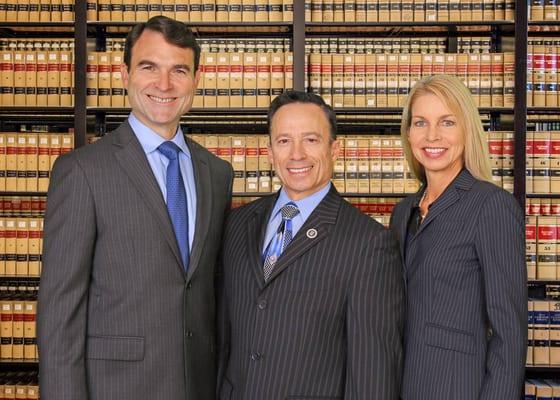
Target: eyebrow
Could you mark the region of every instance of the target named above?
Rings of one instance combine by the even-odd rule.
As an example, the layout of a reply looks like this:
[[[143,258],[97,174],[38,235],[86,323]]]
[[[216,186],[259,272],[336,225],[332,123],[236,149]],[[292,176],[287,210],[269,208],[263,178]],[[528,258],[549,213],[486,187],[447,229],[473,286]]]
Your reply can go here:
[[[457,117],[453,114],[448,114],[444,115],[438,118],[440,119],[452,117],[455,118]],[[412,118],[424,118],[424,116],[420,115],[412,115]]]
[[[140,66],[157,66],[158,64],[152,61],[148,60],[140,60],[137,65]],[[191,67],[189,65],[185,64],[177,64],[172,66],[173,69],[184,69],[188,71],[191,71]]]

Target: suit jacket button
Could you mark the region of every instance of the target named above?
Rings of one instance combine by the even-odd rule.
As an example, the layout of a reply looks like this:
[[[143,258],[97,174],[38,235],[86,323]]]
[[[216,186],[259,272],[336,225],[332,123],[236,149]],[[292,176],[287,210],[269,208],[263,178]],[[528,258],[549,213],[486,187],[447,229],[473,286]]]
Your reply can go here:
[[[192,288],[192,284],[190,281],[187,285],[187,289],[191,289]]]
[[[267,308],[267,302],[266,300],[262,300],[258,302],[258,308],[261,310],[263,310]]]
[[[255,361],[259,361],[261,358],[262,357],[260,353],[256,352],[256,353],[251,354],[251,360]]]
[[[191,331],[187,331],[186,335],[188,338],[192,338],[193,336],[193,332]]]

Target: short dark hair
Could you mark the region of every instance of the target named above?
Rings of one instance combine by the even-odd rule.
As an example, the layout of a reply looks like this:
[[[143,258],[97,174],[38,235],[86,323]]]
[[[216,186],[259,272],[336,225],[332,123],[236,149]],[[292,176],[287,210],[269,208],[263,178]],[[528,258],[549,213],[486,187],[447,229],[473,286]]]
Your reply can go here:
[[[337,124],[336,115],[332,107],[325,103],[325,101],[318,95],[301,91],[292,90],[284,91],[284,92],[273,100],[269,108],[267,118],[269,134],[271,133],[272,120],[276,112],[283,106],[295,103],[314,104],[320,107],[323,111],[329,123],[330,133],[330,140],[336,140]]]
[[[127,36],[125,43],[124,56],[124,62],[129,70],[131,65],[132,48],[146,29],[161,33],[168,43],[183,48],[189,48],[193,50],[194,54],[194,72],[198,71],[201,50],[192,31],[183,23],[173,19],[161,15],[150,18],[147,22],[140,23],[134,26]]]

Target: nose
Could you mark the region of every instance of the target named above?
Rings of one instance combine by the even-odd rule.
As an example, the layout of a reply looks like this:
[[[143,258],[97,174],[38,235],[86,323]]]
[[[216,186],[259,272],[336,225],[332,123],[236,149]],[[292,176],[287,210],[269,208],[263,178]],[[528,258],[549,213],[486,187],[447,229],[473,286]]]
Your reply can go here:
[[[157,88],[162,91],[170,90],[171,86],[171,81],[168,73],[166,72],[161,72],[156,83]]]
[[[438,131],[438,127],[437,124],[430,124],[427,130],[427,135],[426,139],[430,142],[436,141],[440,139],[440,135]]]
[[[301,141],[295,140],[292,147],[291,158],[294,160],[300,160],[304,158],[305,158],[305,150],[303,145]]]

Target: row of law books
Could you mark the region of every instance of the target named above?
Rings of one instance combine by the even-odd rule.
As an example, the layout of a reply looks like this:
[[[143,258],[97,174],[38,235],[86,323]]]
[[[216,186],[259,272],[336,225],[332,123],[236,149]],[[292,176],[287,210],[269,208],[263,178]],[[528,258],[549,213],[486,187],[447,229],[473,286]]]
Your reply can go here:
[[[338,135],[341,148],[340,157],[335,161],[332,182],[340,193],[412,193],[418,190],[419,184],[408,168],[404,158],[400,136],[365,135],[355,136],[346,136]],[[192,135],[193,139],[213,153],[232,164],[234,171],[233,193],[269,193],[280,189],[280,182],[274,172],[268,157],[268,151],[269,139],[268,135]]]
[[[67,133],[33,132],[0,132],[0,191],[17,192],[47,192],[49,183],[50,173],[57,157],[74,149],[74,134],[72,129]]]
[[[43,229],[43,217],[0,217],[0,276],[39,277],[41,273],[42,265]]]
[[[308,72],[307,79],[309,91],[321,95],[327,103],[337,108],[350,107],[402,107],[412,86],[423,77],[435,74],[449,74],[459,77],[470,90],[478,107],[514,107],[515,61],[514,53],[436,54],[396,53],[368,54],[310,53],[308,59]]]
[[[528,335],[527,358],[527,365],[556,366],[560,366],[560,301],[544,299],[529,299],[528,306]]]
[[[514,20],[515,0],[369,0],[306,0],[305,8],[306,16],[306,21],[317,22],[442,22]]]
[[[560,131],[528,131],[526,134],[526,192],[532,194],[548,194],[560,193]]]
[[[38,218],[44,215],[46,207],[46,196],[0,196],[0,217],[10,217],[14,218],[21,217],[33,217]]]
[[[74,20],[74,0],[0,0],[0,22],[70,22]]]
[[[69,107],[73,106],[74,82],[74,41],[65,39],[28,39],[24,40],[12,39],[3,39],[0,43],[0,105],[5,106],[30,106],[55,107],[62,106]]]
[[[530,21],[556,21],[560,15],[560,2],[557,0],[528,0],[528,15]]]
[[[417,36],[413,37],[402,37],[398,38],[390,37],[376,37],[372,38],[364,37],[306,37],[305,42],[307,53],[316,53],[365,54],[394,53],[398,54],[405,53],[426,53],[431,54],[446,53],[448,47],[448,39],[441,37],[430,37]],[[486,36],[478,37],[480,36],[459,36],[457,39],[457,53],[490,53],[492,46],[490,37]]]
[[[526,247],[526,254],[527,276],[529,280],[560,280],[560,216],[554,215],[540,216],[531,215],[525,217]]]
[[[27,360],[34,361],[38,359],[36,332],[36,318],[37,302],[36,295],[30,293],[26,294],[21,293],[14,295],[3,295],[0,299],[0,359],[23,360]]]
[[[145,21],[154,16],[162,15],[182,21],[189,22],[291,22],[293,18],[293,0],[151,0],[87,0],[87,21],[116,22],[128,22]]]
[[[555,400],[560,399],[560,380],[544,379],[531,379],[525,381],[524,388],[524,400]]]
[[[528,39],[527,70],[527,105],[538,107],[557,107],[560,103],[560,93],[559,89],[560,81],[560,37],[539,37]]]
[[[36,371],[9,371],[2,371],[0,374],[0,399],[16,399],[37,400],[40,398],[39,391],[38,376]]]
[[[528,216],[560,216],[560,199],[558,198],[549,199],[543,198],[527,198],[525,205],[525,214]]]

